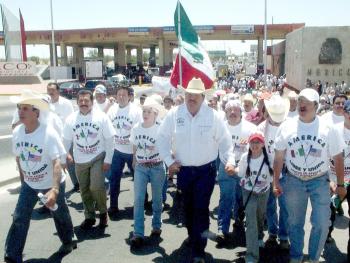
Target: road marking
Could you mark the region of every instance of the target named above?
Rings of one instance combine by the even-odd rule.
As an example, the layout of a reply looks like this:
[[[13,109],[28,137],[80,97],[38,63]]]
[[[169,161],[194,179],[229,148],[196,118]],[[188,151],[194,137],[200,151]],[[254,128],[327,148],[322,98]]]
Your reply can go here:
[[[11,138],[12,138],[12,134],[8,135],[0,136],[0,140]]]

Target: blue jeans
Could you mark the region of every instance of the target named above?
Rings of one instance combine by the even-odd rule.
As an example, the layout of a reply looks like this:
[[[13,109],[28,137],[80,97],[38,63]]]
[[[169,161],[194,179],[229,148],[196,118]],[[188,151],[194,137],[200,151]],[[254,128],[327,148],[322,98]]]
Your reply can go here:
[[[22,184],[18,200],[13,216],[13,221],[8,233],[5,245],[5,256],[16,262],[22,262],[22,255],[24,248],[30,223],[32,212],[34,207],[38,201],[38,197],[37,196],[38,192],[46,193],[49,189],[43,190],[37,190],[30,187],[25,183]],[[65,198],[65,183],[61,183],[59,191],[59,194],[56,202],[59,208],[55,211],[51,211],[59,238],[63,244],[71,243],[74,235],[72,222]],[[45,236],[43,240],[45,243]],[[44,237],[38,237],[42,239]]]
[[[178,187],[182,192],[184,204],[185,216],[185,223],[189,237],[193,257],[204,257],[205,253],[204,250],[207,244],[207,237],[205,234],[209,227],[209,205],[211,196],[214,188],[216,175],[216,160],[214,160],[206,165],[195,167],[197,166],[182,166],[178,174]]]
[[[123,173],[123,168],[124,170],[125,163],[127,163],[128,167],[132,167],[133,155],[134,154],[128,154],[120,152],[117,150],[115,150],[113,156],[111,167],[110,180],[110,207],[113,208],[118,208],[118,199],[120,192],[120,184]]]
[[[231,216],[232,212],[232,208],[234,208],[234,217],[236,221],[239,217],[239,211],[241,210],[238,208],[243,206],[242,197],[242,192],[241,188],[239,184],[240,180],[237,175],[229,176],[225,171],[224,163],[220,163],[219,172],[217,179],[219,185],[220,191],[219,209],[218,216],[218,229],[219,233],[227,234],[229,231]]]
[[[309,249],[308,253],[311,260],[318,261],[322,251],[326,240],[330,223],[329,188],[329,178],[328,174],[308,181],[303,181],[289,174],[286,174],[285,181],[284,193],[289,214],[288,218],[289,228],[289,236],[291,245],[290,250],[290,258],[296,260],[302,260],[303,256],[304,236],[305,232],[304,231],[305,219],[308,201],[309,197],[312,206],[311,219],[311,223],[312,227],[309,242]]]
[[[161,229],[162,197],[162,191],[164,183],[165,177],[165,171],[162,162],[160,165],[149,168],[141,165],[137,164],[135,168],[134,183],[134,235],[137,236],[144,237],[144,206],[145,196],[147,189],[147,185],[149,181],[151,183],[152,197],[152,229]]]
[[[272,187],[271,186],[267,206],[267,211],[266,211],[268,230],[269,235],[278,236],[280,240],[288,240],[288,212],[287,208],[285,195],[278,196],[279,213],[279,217],[277,211],[277,199],[273,193]],[[280,183],[283,189],[285,185],[285,176],[280,179]]]
[[[70,177],[71,181],[74,186],[79,183],[78,182],[78,181],[75,170],[75,163],[73,162],[74,163],[67,162],[67,167],[68,173]],[[70,153],[72,157],[73,155],[73,147],[72,145],[69,151],[69,153]]]

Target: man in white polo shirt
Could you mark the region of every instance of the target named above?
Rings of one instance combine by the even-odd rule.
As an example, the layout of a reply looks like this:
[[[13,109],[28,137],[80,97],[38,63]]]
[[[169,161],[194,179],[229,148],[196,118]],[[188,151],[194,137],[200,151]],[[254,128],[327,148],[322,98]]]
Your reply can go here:
[[[343,150],[345,146],[339,131],[320,120],[316,113],[319,102],[319,95],[314,89],[306,88],[300,92],[298,99],[298,109],[299,117],[288,119],[282,124],[277,131],[275,142],[274,174],[273,189],[274,193],[278,196],[284,193],[289,215],[288,220],[289,224],[290,252],[290,263],[297,263],[302,262],[303,257],[304,235],[304,225],[308,200],[309,198],[312,206],[311,222],[312,228],[309,243],[309,255],[311,262],[318,262],[326,240],[328,231],[330,214],[329,199],[329,177],[328,173],[329,155],[333,158],[336,169],[337,183],[337,192],[342,200],[346,194],[344,186],[344,167]],[[282,188],[279,182],[279,178],[284,164],[284,159],[287,169],[285,180],[285,186]]]
[[[201,79],[193,78],[189,83],[185,95],[185,104],[181,105],[170,110],[166,116],[159,130],[157,144],[159,151],[161,157],[169,168],[169,173],[176,173],[178,176],[178,187],[182,192],[184,198],[185,214],[185,222],[189,238],[189,243],[192,248],[192,254],[193,262],[204,262],[205,252],[204,252],[207,242],[207,232],[209,228],[209,204],[211,195],[215,184],[216,172],[216,159],[219,151],[220,158],[225,166],[225,171],[229,174],[233,174],[235,161],[234,158],[231,137],[227,128],[217,112],[211,108],[204,102],[205,96],[205,88]],[[175,152],[171,151],[175,148]]]

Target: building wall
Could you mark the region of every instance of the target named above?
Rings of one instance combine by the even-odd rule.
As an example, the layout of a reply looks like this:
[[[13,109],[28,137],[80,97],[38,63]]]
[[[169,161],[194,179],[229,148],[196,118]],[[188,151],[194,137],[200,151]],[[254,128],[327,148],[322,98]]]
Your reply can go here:
[[[350,84],[350,27],[306,27],[288,34],[286,40],[286,63],[287,83],[297,89],[304,88],[308,79],[313,83],[319,80],[331,83],[344,81]]]

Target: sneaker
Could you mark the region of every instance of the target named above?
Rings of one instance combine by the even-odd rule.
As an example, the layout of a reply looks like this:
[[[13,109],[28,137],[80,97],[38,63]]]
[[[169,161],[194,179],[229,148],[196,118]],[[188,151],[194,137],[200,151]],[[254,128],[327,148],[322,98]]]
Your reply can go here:
[[[60,245],[62,246],[60,247],[58,252],[61,254],[68,254],[72,252],[73,250],[77,248],[77,243],[75,242],[71,242],[69,243]]]
[[[130,244],[132,248],[140,248],[143,244],[144,239],[142,237],[138,236],[133,236],[130,240]]]
[[[107,213],[103,213],[101,214],[100,215],[100,221],[98,227],[102,229],[106,228],[108,225],[108,220]]]
[[[269,235],[269,238],[266,240],[265,245],[268,248],[274,248],[278,247],[277,236],[273,235]]]
[[[39,208],[37,210],[36,208],[36,212],[40,214],[49,214],[50,213],[50,209],[48,208],[44,205]]]
[[[195,257],[194,259],[193,257],[192,263],[205,263],[205,262],[204,258],[200,257]]]
[[[96,220],[94,219],[88,219],[90,218],[86,219],[81,223],[80,228],[84,230],[88,230],[92,229],[92,228],[96,222]]]
[[[160,236],[162,232],[162,230],[160,229],[152,229],[151,234],[152,237],[160,237]]]
[[[280,241],[279,245],[280,249],[285,250],[289,250],[290,248],[290,244],[288,240],[280,240]]]
[[[16,263],[16,261],[7,256],[5,256],[4,261],[6,263]]]

